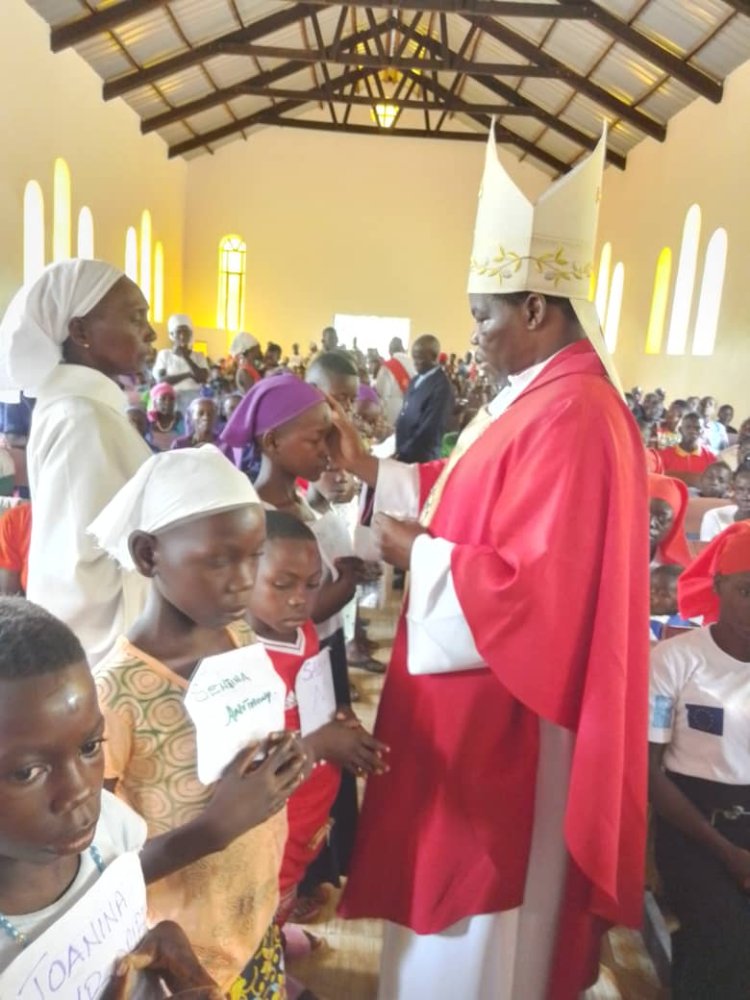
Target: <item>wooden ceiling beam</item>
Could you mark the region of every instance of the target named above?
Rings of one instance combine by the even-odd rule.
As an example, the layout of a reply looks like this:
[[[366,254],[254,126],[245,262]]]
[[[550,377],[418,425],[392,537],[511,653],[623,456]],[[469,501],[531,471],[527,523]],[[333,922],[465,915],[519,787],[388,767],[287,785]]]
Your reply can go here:
[[[425,107],[425,100],[421,99],[408,100],[394,95],[390,97],[374,94],[372,97],[339,93],[333,94],[325,87],[314,88],[304,91],[292,88],[262,87],[243,85],[240,94],[232,93],[232,97],[247,95],[263,96],[271,100],[292,100],[304,93],[306,100],[324,103],[331,101],[338,104],[361,106],[372,106],[375,101],[384,100],[404,108],[420,110]],[[448,111],[476,112],[476,114],[536,118],[537,114],[536,109],[525,104],[501,104],[495,103],[481,104],[451,101],[446,98],[440,102],[439,110]],[[418,86],[422,86],[421,77],[414,73],[414,81]],[[224,103],[227,99],[226,94],[223,100],[217,103]],[[147,131],[153,131],[153,125]]]
[[[103,98],[109,100],[122,95],[140,87],[214,57],[222,52],[221,45],[225,43],[251,43],[271,33],[289,26],[306,17],[313,8],[306,3],[296,3],[287,9],[276,12],[231,33],[221,36],[178,55],[161,60],[151,65],[106,82],[103,87]]]
[[[520,63],[476,62],[462,58],[454,53],[445,60],[439,57],[432,59],[398,56],[388,56],[384,61],[381,56],[368,53],[344,53],[334,54],[331,49],[315,50],[305,50],[294,47],[272,46],[260,44],[224,43],[220,47],[223,54],[271,58],[281,58],[307,62],[324,62],[334,65],[356,65],[375,70],[390,68],[405,71],[411,69],[464,74],[470,72],[480,76],[496,76],[546,78],[556,77],[556,72],[545,67]],[[415,37],[426,37],[415,33]]]
[[[656,120],[564,64],[548,53],[543,51],[535,44],[491,18],[463,15],[467,20],[496,40],[512,49],[520,55],[550,70],[555,77],[567,83],[573,88],[636,127],[644,133],[662,142],[666,139],[666,126]]]
[[[66,23],[51,29],[50,36],[51,51],[58,52],[87,40],[97,35],[114,29],[126,22],[160,7],[164,7],[169,0],[120,0],[120,2],[93,13]]]
[[[750,17],[750,0],[723,0],[726,4],[738,12]]]
[[[445,139],[453,141],[486,142],[486,136],[479,133],[455,131],[449,132],[426,131],[422,129],[398,127],[381,128],[374,124],[370,126],[353,124],[343,124],[335,125],[329,122],[324,122],[305,119],[292,119],[279,115],[275,115],[270,111],[264,113],[264,117],[260,124],[315,131],[331,131],[337,133],[377,136],[392,136],[425,139]]]
[[[567,19],[584,19],[588,16],[585,10],[585,0],[576,0],[578,8],[573,4],[569,7],[562,7],[555,3],[514,2],[516,0],[345,0],[347,6],[357,8],[380,8],[390,10],[408,10],[426,13],[440,13],[473,14],[477,16]],[[308,0],[317,6],[336,7],[340,4],[333,0]]]
[[[270,85],[305,68],[311,60],[297,58],[225,88],[218,89],[203,97],[176,107],[163,113],[141,121],[141,132],[146,134],[187,118],[246,94],[255,92],[256,87],[264,93]],[[340,43],[341,48],[349,47],[353,48],[370,37],[372,29],[364,29],[342,39]],[[378,30],[389,30],[389,21],[378,27]],[[294,49],[294,53],[301,55],[305,50]],[[341,60],[349,66],[348,57]]]
[[[719,103],[723,95],[723,85],[706,73],[688,63],[663,46],[629,24],[591,0],[586,0],[585,6],[590,20],[609,35],[646,59],[654,66],[714,103]],[[557,0],[564,7],[577,6],[581,0]]]
[[[485,139],[492,120],[488,115],[479,113],[467,102],[452,95],[450,90],[428,77],[420,76],[411,71],[407,75],[418,81],[423,88],[430,91],[439,99],[441,107],[444,101],[450,100],[451,104],[458,106],[453,109],[459,113],[467,115],[481,126]],[[569,169],[568,164],[553,155],[538,147],[532,142],[520,136],[495,121],[495,137],[497,141],[513,145],[560,173],[564,173]]]
[[[281,103],[272,108],[259,111],[170,147],[168,151],[169,158],[177,157],[209,143],[218,141],[235,133],[266,122],[266,116],[270,113],[282,114],[288,111],[296,109],[316,99],[307,97],[307,92],[301,91],[299,99],[289,100]],[[366,74],[361,70],[357,69],[343,73],[332,80],[332,89],[337,90],[361,79]],[[314,92],[318,89],[313,87]]]
[[[561,120],[555,115],[528,98],[522,96],[512,87],[500,80],[476,75],[470,67],[466,75],[499,97],[512,104],[523,105],[534,109],[536,118],[550,128],[586,149],[594,149],[600,137],[590,135]],[[621,169],[625,169],[626,157],[608,148],[606,160]],[[426,39],[420,34],[419,38],[426,49],[431,52],[437,52],[440,48],[440,43],[434,39]],[[408,33],[410,29],[401,24],[401,31]]]

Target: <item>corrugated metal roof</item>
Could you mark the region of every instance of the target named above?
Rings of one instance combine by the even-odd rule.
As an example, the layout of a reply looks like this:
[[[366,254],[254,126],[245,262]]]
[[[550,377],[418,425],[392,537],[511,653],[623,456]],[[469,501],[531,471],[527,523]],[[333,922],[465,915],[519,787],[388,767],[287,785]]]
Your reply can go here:
[[[428,34],[423,45],[432,64],[443,54],[443,23],[450,51],[479,62],[518,65],[539,64],[545,75],[497,77],[500,87],[531,105],[536,117],[506,116],[502,124],[522,141],[537,144],[545,171],[576,162],[586,146],[576,132],[590,139],[598,134],[604,117],[611,122],[610,149],[623,157],[644,136],[639,124],[629,120],[630,108],[649,116],[657,129],[695,98],[697,92],[722,79],[750,56],[750,19],[736,12],[725,0],[598,0],[599,7],[620,20],[569,18],[495,17],[491,21],[538,47],[526,53],[516,51],[513,35],[499,38],[471,26],[471,16],[422,12],[417,30]],[[203,60],[192,49],[262,21],[266,33],[255,37],[256,44],[300,51],[306,45],[318,49],[313,11],[325,46],[333,42],[343,7],[339,4],[298,6],[290,0],[169,0],[136,17],[98,27],[98,11],[111,17],[113,5],[105,0],[92,12],[81,0],[27,0],[54,28],[72,23],[81,26],[74,43],[79,54],[108,82],[122,80],[123,99],[145,120],[174,107],[185,109],[186,123],[176,121],[158,131],[169,145],[195,141],[196,147],[185,155],[196,155],[205,136],[272,105],[264,95],[244,94],[227,101],[221,91],[269,70],[284,69],[285,56],[250,57],[216,50]],[[429,78],[470,104],[504,106],[506,97],[492,90],[492,78],[431,70]],[[414,21],[414,11],[380,7],[372,12],[377,25],[400,18],[399,29],[383,29],[382,42],[387,53],[398,47]],[[313,64],[278,79],[274,86],[304,92],[323,85],[323,73]],[[706,76],[681,82],[656,48],[650,55],[646,47],[656,44]],[[344,19],[343,36],[371,27],[365,8],[349,8]],[[327,104],[318,100],[286,113],[293,118],[306,114],[321,122],[331,121]],[[398,120],[401,127],[424,128],[424,112],[407,108]],[[460,113],[449,118],[448,128],[482,129],[472,117]],[[349,122],[369,123],[368,107],[353,106]],[[579,78],[586,78],[606,97],[582,93]],[[338,63],[329,67],[333,80],[357,67]],[[632,45],[619,23],[643,35],[643,44]],[[179,55],[181,67],[158,71],[159,64]],[[410,37],[401,53],[412,56],[420,43]],[[434,106],[434,94],[425,87],[428,107]],[[377,55],[381,48],[369,41],[369,55]],[[540,120],[544,114],[558,116],[559,123]],[[343,106],[336,104],[337,121],[343,116]],[[197,113],[192,106],[197,99],[203,103]],[[421,87],[410,95],[419,99]],[[140,69],[148,66],[146,80]]]

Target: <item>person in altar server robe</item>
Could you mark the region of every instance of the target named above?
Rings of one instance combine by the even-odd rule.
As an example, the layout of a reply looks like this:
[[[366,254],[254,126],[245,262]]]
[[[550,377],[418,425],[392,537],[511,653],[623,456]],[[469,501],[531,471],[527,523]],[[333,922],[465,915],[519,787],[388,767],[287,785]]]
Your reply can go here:
[[[448,461],[409,466],[368,456],[341,408],[335,407],[331,457],[375,488],[375,530],[384,560],[411,573],[374,734],[391,748],[389,773],[368,785],[341,913],[385,920],[379,1000],[428,997],[432,1000],[572,1000],[597,978],[601,935],[613,923],[641,923],[646,820],[649,552],[646,474],[638,431],[617,389],[588,292],[606,140],[592,154],[531,205],[503,170],[491,138],[480,197],[469,283],[477,361],[492,370],[504,388],[467,428]]]

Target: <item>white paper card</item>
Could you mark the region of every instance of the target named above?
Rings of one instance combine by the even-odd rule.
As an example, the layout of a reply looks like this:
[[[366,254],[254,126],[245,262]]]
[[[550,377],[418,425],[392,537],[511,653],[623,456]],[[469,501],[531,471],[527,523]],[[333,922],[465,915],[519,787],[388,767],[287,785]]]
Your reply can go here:
[[[24,949],[0,977],[0,996],[5,1000],[96,1000],[104,990],[120,958],[134,949],[146,932],[146,889],[139,858],[136,853],[126,853],[113,861],[92,886],[58,921]]]
[[[302,736],[312,733],[333,720],[336,710],[336,706],[329,650],[325,649],[304,662],[298,673],[295,685],[295,690],[300,718]]]
[[[215,782],[239,752],[250,744],[265,738],[272,732],[284,730],[285,684],[274,668],[263,646],[259,643],[202,659],[194,674],[185,696],[185,706],[195,726],[197,753],[197,773],[200,781],[207,785]]]

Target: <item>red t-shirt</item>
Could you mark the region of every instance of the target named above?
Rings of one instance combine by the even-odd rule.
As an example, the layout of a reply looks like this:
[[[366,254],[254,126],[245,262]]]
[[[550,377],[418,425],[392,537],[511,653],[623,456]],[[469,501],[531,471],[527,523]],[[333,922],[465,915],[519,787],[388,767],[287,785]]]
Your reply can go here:
[[[661,455],[664,472],[668,474],[673,472],[686,473],[702,473],[706,468],[717,460],[713,452],[701,445],[693,452],[686,452],[678,444],[661,450]]]
[[[329,814],[340,784],[340,769],[329,762],[318,762],[308,778],[290,798],[287,805],[289,832],[280,873],[280,904],[276,922],[283,924],[294,904],[296,889],[307,868],[323,847],[329,828]],[[274,667],[285,683],[287,691],[285,707],[285,729],[295,731],[300,730],[300,718],[295,691],[297,675],[305,662],[319,652],[319,641],[313,621],[308,621],[298,632],[294,643],[284,643],[259,637],[270,657]]]
[[[19,573],[21,586],[25,594],[27,587],[28,563],[31,529],[31,503],[20,503],[4,512],[0,518],[0,568]]]

